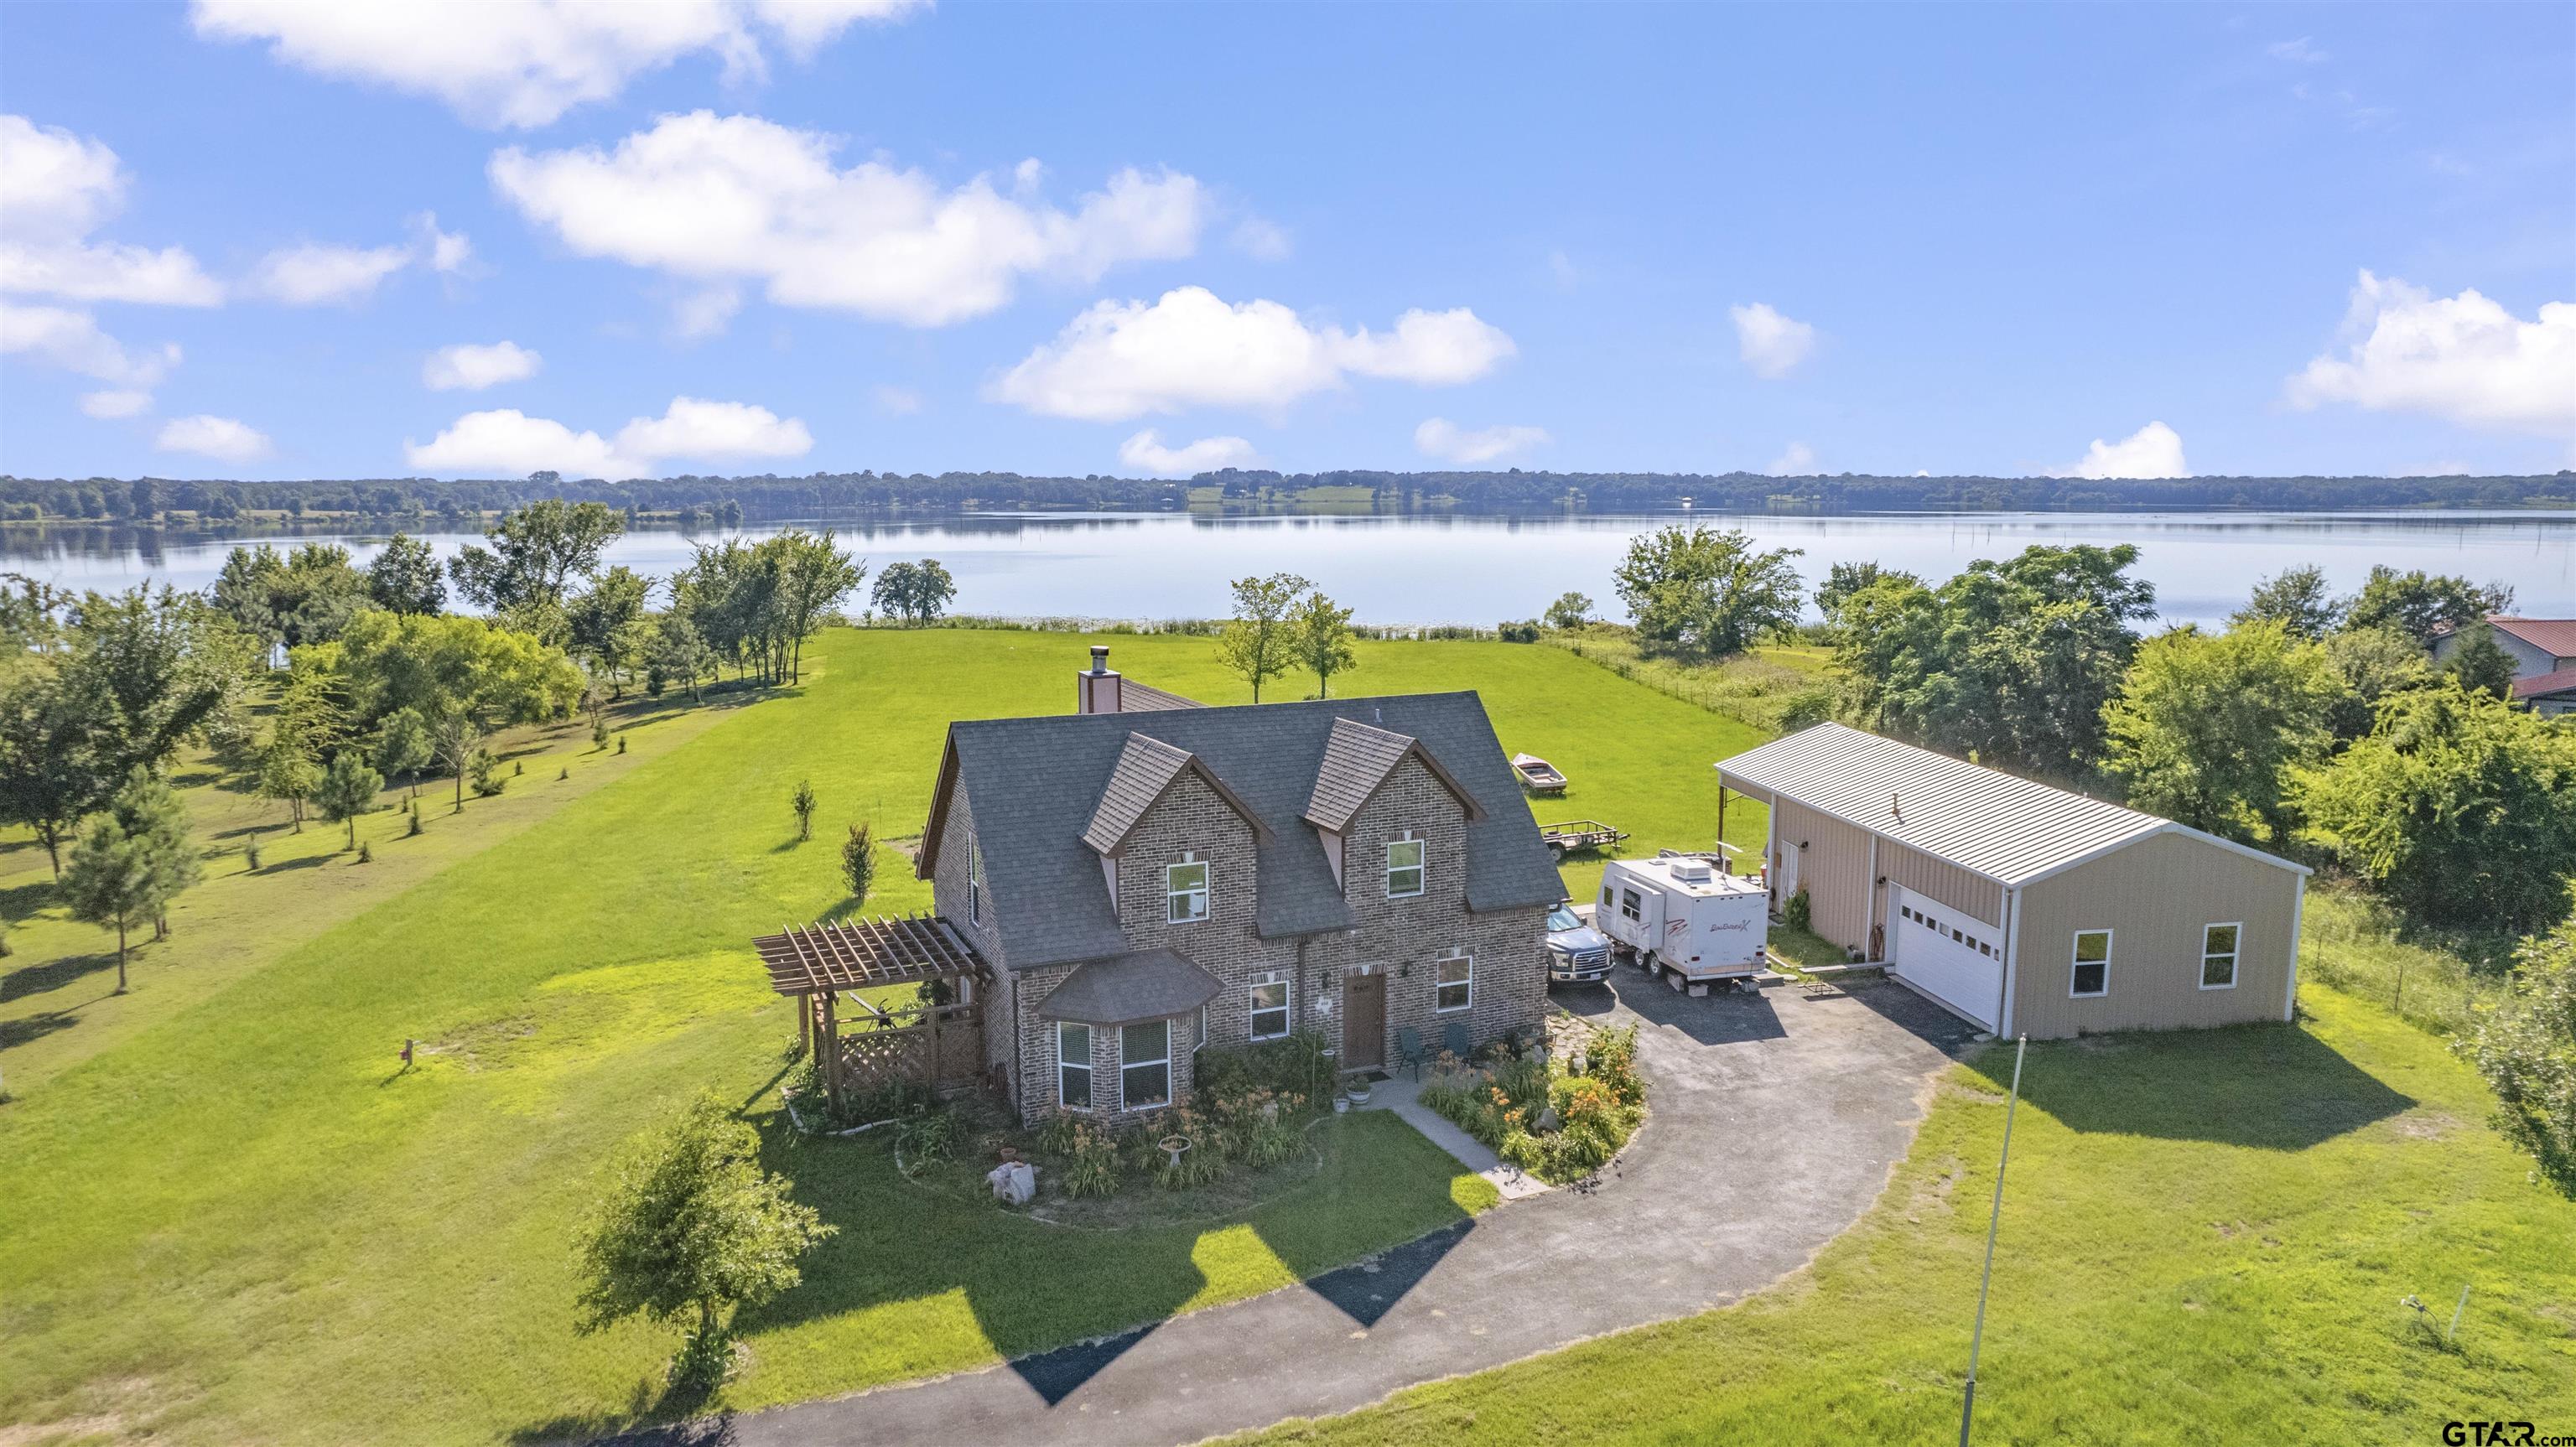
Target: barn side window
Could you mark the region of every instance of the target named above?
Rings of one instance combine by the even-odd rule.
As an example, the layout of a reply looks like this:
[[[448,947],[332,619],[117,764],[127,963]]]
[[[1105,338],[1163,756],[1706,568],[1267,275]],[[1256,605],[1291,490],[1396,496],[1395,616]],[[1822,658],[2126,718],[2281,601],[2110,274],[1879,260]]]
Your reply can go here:
[[[2205,927],[2201,963],[2200,989],[2228,989],[2236,985],[2241,923],[2212,923]]]
[[[2080,930],[2075,933],[2070,988],[2070,995],[2077,997],[2093,997],[2107,994],[2108,970],[2111,962],[2113,931],[2106,929]]]

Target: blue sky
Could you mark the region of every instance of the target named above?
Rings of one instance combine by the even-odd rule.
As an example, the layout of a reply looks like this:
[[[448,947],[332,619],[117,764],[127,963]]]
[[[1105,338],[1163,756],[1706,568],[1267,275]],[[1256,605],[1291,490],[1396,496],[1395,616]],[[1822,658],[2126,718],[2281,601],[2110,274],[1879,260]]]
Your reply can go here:
[[[353,22],[378,7],[24,3],[0,4],[0,469],[16,474],[252,477],[991,469],[1135,475],[1198,465],[2115,474],[2547,471],[2576,464],[2576,8],[2560,5],[2262,7],[898,6],[895,0],[686,0],[655,10],[492,2]]]

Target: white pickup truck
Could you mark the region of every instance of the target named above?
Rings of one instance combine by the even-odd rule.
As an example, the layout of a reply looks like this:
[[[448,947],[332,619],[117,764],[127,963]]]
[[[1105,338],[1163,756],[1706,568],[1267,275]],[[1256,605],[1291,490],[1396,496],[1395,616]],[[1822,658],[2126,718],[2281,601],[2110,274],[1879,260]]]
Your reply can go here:
[[[1612,941],[1614,956],[1633,960],[1652,974],[1673,976],[1677,985],[1748,979],[1764,970],[1769,896],[1761,882],[1725,872],[1721,858],[1665,850],[1652,859],[1614,860],[1607,864],[1591,922]]]

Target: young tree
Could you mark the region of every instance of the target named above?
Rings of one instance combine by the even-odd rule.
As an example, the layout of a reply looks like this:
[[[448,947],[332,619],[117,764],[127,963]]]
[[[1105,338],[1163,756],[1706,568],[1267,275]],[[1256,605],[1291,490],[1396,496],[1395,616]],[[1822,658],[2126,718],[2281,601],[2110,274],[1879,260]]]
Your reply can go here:
[[[1546,609],[1542,620],[1548,628],[1562,631],[1582,628],[1592,621],[1591,616],[1595,606],[1593,600],[1581,592],[1569,591],[1562,594]]]
[[[2431,685],[2435,676],[2425,651],[2411,635],[2392,625],[2380,624],[2346,629],[2326,636],[2323,645],[2345,688],[2330,712],[2329,726],[2338,741],[2348,742],[2368,734],[2383,700],[2391,695]]]
[[[2466,691],[2486,693],[2499,698],[2510,698],[2519,666],[2515,657],[2496,640],[2494,627],[2482,621],[2458,629],[2456,640],[2440,667]]]
[[[2326,716],[2343,689],[2320,645],[2292,634],[2280,621],[2245,622],[2218,636],[2183,627],[2144,641],[2108,709],[2109,770],[2128,778],[2130,804],[2200,829],[2247,842],[2280,841],[2289,833],[2284,801],[2290,769],[2320,757],[2327,743]]]
[[[432,761],[434,749],[429,730],[416,708],[407,706],[391,712],[380,722],[375,757],[376,766],[388,777],[409,779],[413,798],[418,796],[418,773]]]
[[[398,614],[436,614],[444,608],[447,591],[443,573],[428,542],[397,532],[367,568],[368,593],[374,606]]]
[[[156,593],[137,587],[116,595],[86,594],[73,609],[61,676],[64,687],[93,730],[92,740],[105,786],[111,788],[138,764],[157,769],[208,722],[225,701],[229,672],[240,661],[200,626],[201,600],[164,587]]]
[[[2545,933],[2525,940],[2519,947],[2506,1001],[2479,1022],[2474,1036],[2454,1047],[2477,1067],[2498,1098],[2493,1123],[2508,1140],[2534,1158],[2538,1176],[2566,1196],[2576,1197],[2576,912]]]
[[[346,750],[334,756],[314,791],[313,802],[328,822],[345,822],[348,829],[348,848],[356,848],[355,819],[374,808],[385,781],[357,750]]]
[[[685,684],[693,703],[702,702],[701,682],[717,669],[717,657],[688,618],[675,612],[654,620],[651,639],[644,652],[648,690],[657,696],[672,684]]]
[[[567,609],[571,652],[577,657],[588,659],[594,671],[608,678],[618,697],[622,697],[625,676],[639,661],[633,649],[638,639],[631,626],[642,619],[652,583],[621,564],[602,573]]]
[[[232,549],[208,595],[212,605],[262,644],[264,662],[274,661],[276,651],[284,642],[284,629],[274,605],[281,588],[285,563],[273,547],[264,544]]]
[[[1329,697],[1329,678],[1335,674],[1357,667],[1353,632],[1349,625],[1354,610],[1337,606],[1318,590],[1309,594],[1292,613],[1293,647],[1298,663],[1318,677],[1319,697]]]
[[[74,919],[114,930],[117,936],[118,978],[116,994],[128,993],[129,931],[153,920],[163,904],[160,874],[149,843],[129,836],[111,813],[92,816],[78,837],[61,881],[62,894]]]
[[[1924,580],[1911,572],[1886,568],[1874,561],[1862,560],[1830,564],[1826,581],[1817,589],[1814,600],[1820,612],[1829,623],[1833,621],[1844,602],[1854,595],[1883,581],[1899,581],[1920,587]]]
[[[1632,541],[1625,559],[1613,573],[1619,593],[1636,620],[1638,636],[1647,643],[1689,656],[1715,658],[1741,652],[1759,636],[1794,625],[1801,607],[1802,585],[1791,561],[1802,549],[1755,550],[1749,535],[1741,531],[1672,526]]]
[[[863,580],[868,569],[836,545],[831,530],[817,535],[792,529],[759,545],[777,551],[777,614],[773,626],[783,645],[783,671],[787,682],[801,681],[801,645]]]
[[[711,1096],[702,1096],[659,1133],[628,1148],[583,1235],[579,1251],[587,1284],[581,1296],[585,1330],[600,1330],[632,1316],[661,1321],[694,1319],[673,1375],[698,1385],[720,1380],[730,1356],[727,1317],[738,1308],[767,1301],[801,1281],[797,1258],[833,1231],[813,1209],[793,1202],[786,1179],[758,1169],[758,1136]]]
[[[854,906],[863,904],[871,891],[876,869],[872,825],[854,822],[850,827],[842,848],[842,870]]]
[[[59,658],[34,658],[0,678],[0,820],[25,826],[46,849],[55,878],[62,877],[62,849],[113,776],[105,773],[99,712],[92,697],[67,685]]]
[[[2439,634],[2509,610],[2515,590],[2501,582],[2479,587],[2457,576],[2431,575],[2420,569],[2402,573],[2387,565],[2376,565],[2347,610],[2346,627],[2363,627],[2386,624],[2400,628],[2425,645]]]
[[[1258,704],[1264,682],[1284,674],[1295,662],[1295,629],[1290,618],[1299,601],[1313,586],[1304,578],[1284,571],[1263,577],[1247,577],[1231,584],[1235,613],[1217,638],[1218,660],[1246,679]]]
[[[261,796],[284,804],[288,809],[294,832],[300,832],[304,821],[307,802],[321,784],[323,772],[296,740],[281,737],[272,743],[263,756],[257,787]]]
[[[800,842],[810,839],[812,818],[816,810],[818,802],[809,780],[800,782],[791,798],[791,807],[797,818]]]
[[[167,904],[203,878],[203,858],[192,838],[186,809],[173,787],[140,765],[135,767],[110,802],[109,812],[129,840],[142,851],[153,873],[156,905],[152,915],[156,939],[168,937]]]
[[[370,604],[368,579],[353,566],[349,550],[336,544],[308,543],[288,553],[281,571],[273,577],[269,608],[288,649],[336,639],[356,613]]]
[[[2326,765],[2297,773],[2292,798],[2317,838],[2404,907],[2428,920],[2530,928],[2557,910],[2576,867],[2576,732],[2495,698],[2442,685],[2399,693],[2383,703],[2373,731]]]
[[[2293,636],[2316,641],[2342,628],[2347,604],[2333,596],[2322,569],[2312,564],[2290,568],[2257,584],[2246,606],[2230,616],[2233,623],[2273,622],[2278,624]]]
[[[429,734],[435,757],[456,779],[456,806],[461,809],[469,766],[494,726],[566,717],[583,692],[584,679],[562,652],[528,635],[472,617],[453,615],[398,615],[372,610],[354,619],[332,661],[332,669],[363,717],[383,717],[407,706],[417,712]]]

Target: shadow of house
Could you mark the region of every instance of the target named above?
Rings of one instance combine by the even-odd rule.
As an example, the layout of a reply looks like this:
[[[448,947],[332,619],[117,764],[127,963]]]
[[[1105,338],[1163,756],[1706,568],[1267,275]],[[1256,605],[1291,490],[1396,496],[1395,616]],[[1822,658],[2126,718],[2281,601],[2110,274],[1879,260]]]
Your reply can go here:
[[[1404,1296],[1414,1289],[1476,1228],[1473,1220],[1463,1220],[1385,1251],[1373,1259],[1313,1276],[1305,1284],[1315,1295],[1335,1306],[1362,1328],[1373,1328]]]
[[[1844,993],[1872,1011],[1947,1054],[1958,1057],[1969,1050],[1984,1031],[1980,1027],[1935,1004],[1901,984],[1865,978],[1843,986]]]
[[[2411,1109],[2417,1102],[2356,1066],[2297,1024],[2257,1024],[2192,1031],[2126,1033],[2033,1045],[2022,1083],[2023,1098],[2073,1130],[2294,1151],[2305,1149]],[[1968,1064],[2001,1092],[2012,1077],[2011,1050],[1991,1048]]]

